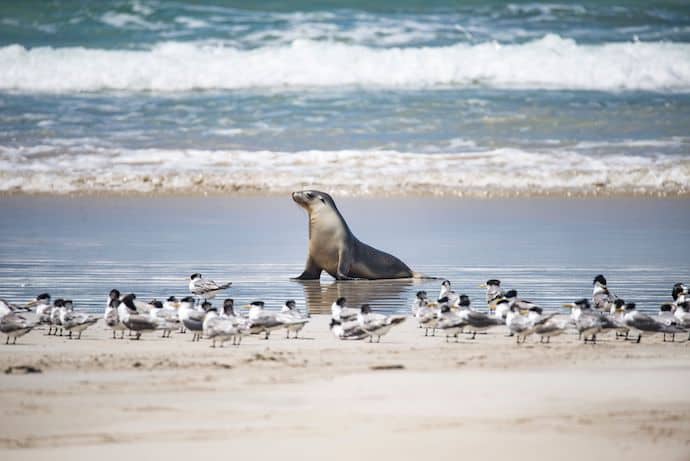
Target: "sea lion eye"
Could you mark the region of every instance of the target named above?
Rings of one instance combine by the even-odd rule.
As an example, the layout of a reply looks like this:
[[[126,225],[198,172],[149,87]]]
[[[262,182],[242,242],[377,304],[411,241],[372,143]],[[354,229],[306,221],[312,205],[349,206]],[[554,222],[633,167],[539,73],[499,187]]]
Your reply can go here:
[[[324,199],[324,197],[323,199],[321,196],[320,201],[325,204],[326,203]]]
[[[308,197],[306,198],[311,200],[313,198],[313,194],[311,192],[307,192],[306,191],[305,196]]]

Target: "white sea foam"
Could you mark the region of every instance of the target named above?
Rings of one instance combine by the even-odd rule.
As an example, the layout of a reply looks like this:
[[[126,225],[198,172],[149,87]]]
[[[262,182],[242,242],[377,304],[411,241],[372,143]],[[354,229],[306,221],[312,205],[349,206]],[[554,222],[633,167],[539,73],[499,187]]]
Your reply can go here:
[[[61,193],[78,192],[220,192],[237,191],[271,193],[285,193],[305,187],[318,187],[348,195],[403,195],[426,194],[454,195],[587,194],[688,194],[690,190],[690,157],[675,155],[588,155],[574,151],[529,152],[510,147],[481,152],[425,154],[375,150],[309,151],[298,152],[146,149],[138,150],[86,147],[66,153],[64,147],[36,146],[19,149],[0,146],[0,191]]]
[[[547,35],[542,39],[519,45],[481,44],[477,45],[459,44],[443,47],[403,48],[378,48],[295,39],[291,45],[244,50],[216,45],[175,42],[161,43],[146,51],[43,47],[30,49],[15,45],[0,48],[0,89],[57,92],[67,91],[124,90],[176,91],[206,89],[266,88],[347,86],[422,87],[448,85],[460,87],[478,85],[502,88],[542,88],[616,91],[621,90],[690,91],[690,43],[611,43],[599,45],[582,45],[555,35]]]
[[[113,12],[108,12],[103,14],[100,18],[101,22],[116,28],[127,28],[151,30],[157,30],[163,28],[163,24],[148,21],[140,16],[134,14]]]

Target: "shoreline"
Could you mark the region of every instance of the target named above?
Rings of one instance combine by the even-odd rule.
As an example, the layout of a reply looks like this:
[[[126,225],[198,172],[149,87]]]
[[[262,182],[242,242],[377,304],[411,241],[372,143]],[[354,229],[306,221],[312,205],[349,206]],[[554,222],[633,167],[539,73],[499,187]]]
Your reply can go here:
[[[518,191],[459,190],[454,192],[410,191],[393,192],[387,191],[369,191],[345,190],[316,185],[305,185],[301,190],[314,189],[326,191],[333,196],[349,198],[380,199],[450,199],[495,200],[552,199],[672,199],[684,200],[690,198],[690,190],[611,190],[601,189],[589,190],[573,189]],[[17,197],[36,198],[65,198],[82,199],[119,198],[198,198],[202,197],[237,198],[265,198],[288,197],[295,190],[261,190],[253,188],[241,188],[231,191],[217,188],[207,189],[195,189],[139,191],[93,190],[60,192],[8,190],[0,191],[0,199]]]

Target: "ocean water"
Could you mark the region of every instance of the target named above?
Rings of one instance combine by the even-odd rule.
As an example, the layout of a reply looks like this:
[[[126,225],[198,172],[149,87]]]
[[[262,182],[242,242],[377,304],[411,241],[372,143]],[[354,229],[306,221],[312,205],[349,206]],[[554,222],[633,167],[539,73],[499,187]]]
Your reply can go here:
[[[426,289],[431,297],[438,295],[441,280],[353,281],[336,282],[325,273],[320,281],[302,282],[289,281],[303,271],[308,239],[306,214],[288,197],[228,197],[90,198],[46,197],[11,197],[0,200],[0,297],[16,302],[27,301],[42,292],[74,300],[78,309],[101,313],[110,288],[136,293],[143,300],[187,295],[188,276],[197,271],[214,280],[234,282],[227,295],[241,305],[261,298],[269,309],[279,309],[287,299],[295,299],[300,309],[315,313],[329,312],[331,302],[344,295],[352,307],[367,301],[378,311],[407,313],[417,290]],[[550,309],[559,309],[562,303],[590,296],[593,276],[603,272],[615,294],[635,302],[642,311],[657,312],[660,303],[670,301],[672,284],[690,281],[690,266],[687,259],[690,228],[687,199],[537,199],[377,198],[337,198],[337,203],[352,230],[361,240],[398,256],[416,270],[431,276],[448,278],[457,292],[469,294],[475,306],[483,306],[485,295],[479,284],[491,278],[501,278],[504,287],[517,289],[521,296]]]
[[[600,196],[610,194],[687,195],[690,185],[690,6],[685,1],[581,1],[564,3],[415,1],[255,2],[120,0],[116,1],[0,2],[0,191],[61,193],[128,192],[252,192],[281,194],[310,185],[345,195],[436,195],[503,196],[531,194]]]

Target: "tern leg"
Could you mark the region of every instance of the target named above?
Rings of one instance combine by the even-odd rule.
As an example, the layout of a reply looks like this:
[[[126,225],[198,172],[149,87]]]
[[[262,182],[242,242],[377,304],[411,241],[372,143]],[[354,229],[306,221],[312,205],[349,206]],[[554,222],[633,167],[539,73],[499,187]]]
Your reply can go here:
[[[373,341],[373,336],[371,335],[369,336],[370,340],[369,342],[372,343]]]
[[[637,337],[636,343],[638,343],[639,344],[641,340],[641,334],[638,334],[638,339]]]
[[[72,339],[72,332],[70,329],[68,336],[69,339]]]
[[[114,329],[112,330],[113,338],[114,339],[116,339],[116,333]]]
[[[672,337],[671,342],[675,342],[675,333],[672,333]]]
[[[80,341],[81,337],[82,331],[80,331],[77,339],[79,339]]]
[[[6,338],[6,345],[10,344],[9,343],[9,334]]]
[[[476,337],[477,332],[475,331],[474,330],[472,337],[470,339],[474,340]]]
[[[268,340],[269,338],[270,332],[268,331],[270,330],[266,330],[265,333],[265,338],[263,339]]]
[[[13,340],[13,345],[15,345],[16,344],[17,336],[15,336]]]
[[[381,336],[378,336],[377,341],[377,343],[380,343]]]
[[[216,347],[216,342],[215,337],[212,342],[212,343],[211,347],[214,348]]]
[[[287,339],[290,339],[290,334],[288,333],[290,333],[289,329],[286,329],[287,337],[286,335]]]
[[[428,336],[428,328],[425,328],[425,336]]]
[[[550,336],[547,336],[547,342],[546,340],[547,344],[550,343]]]
[[[124,339],[124,336],[125,332],[123,329],[121,333],[120,339]]]

